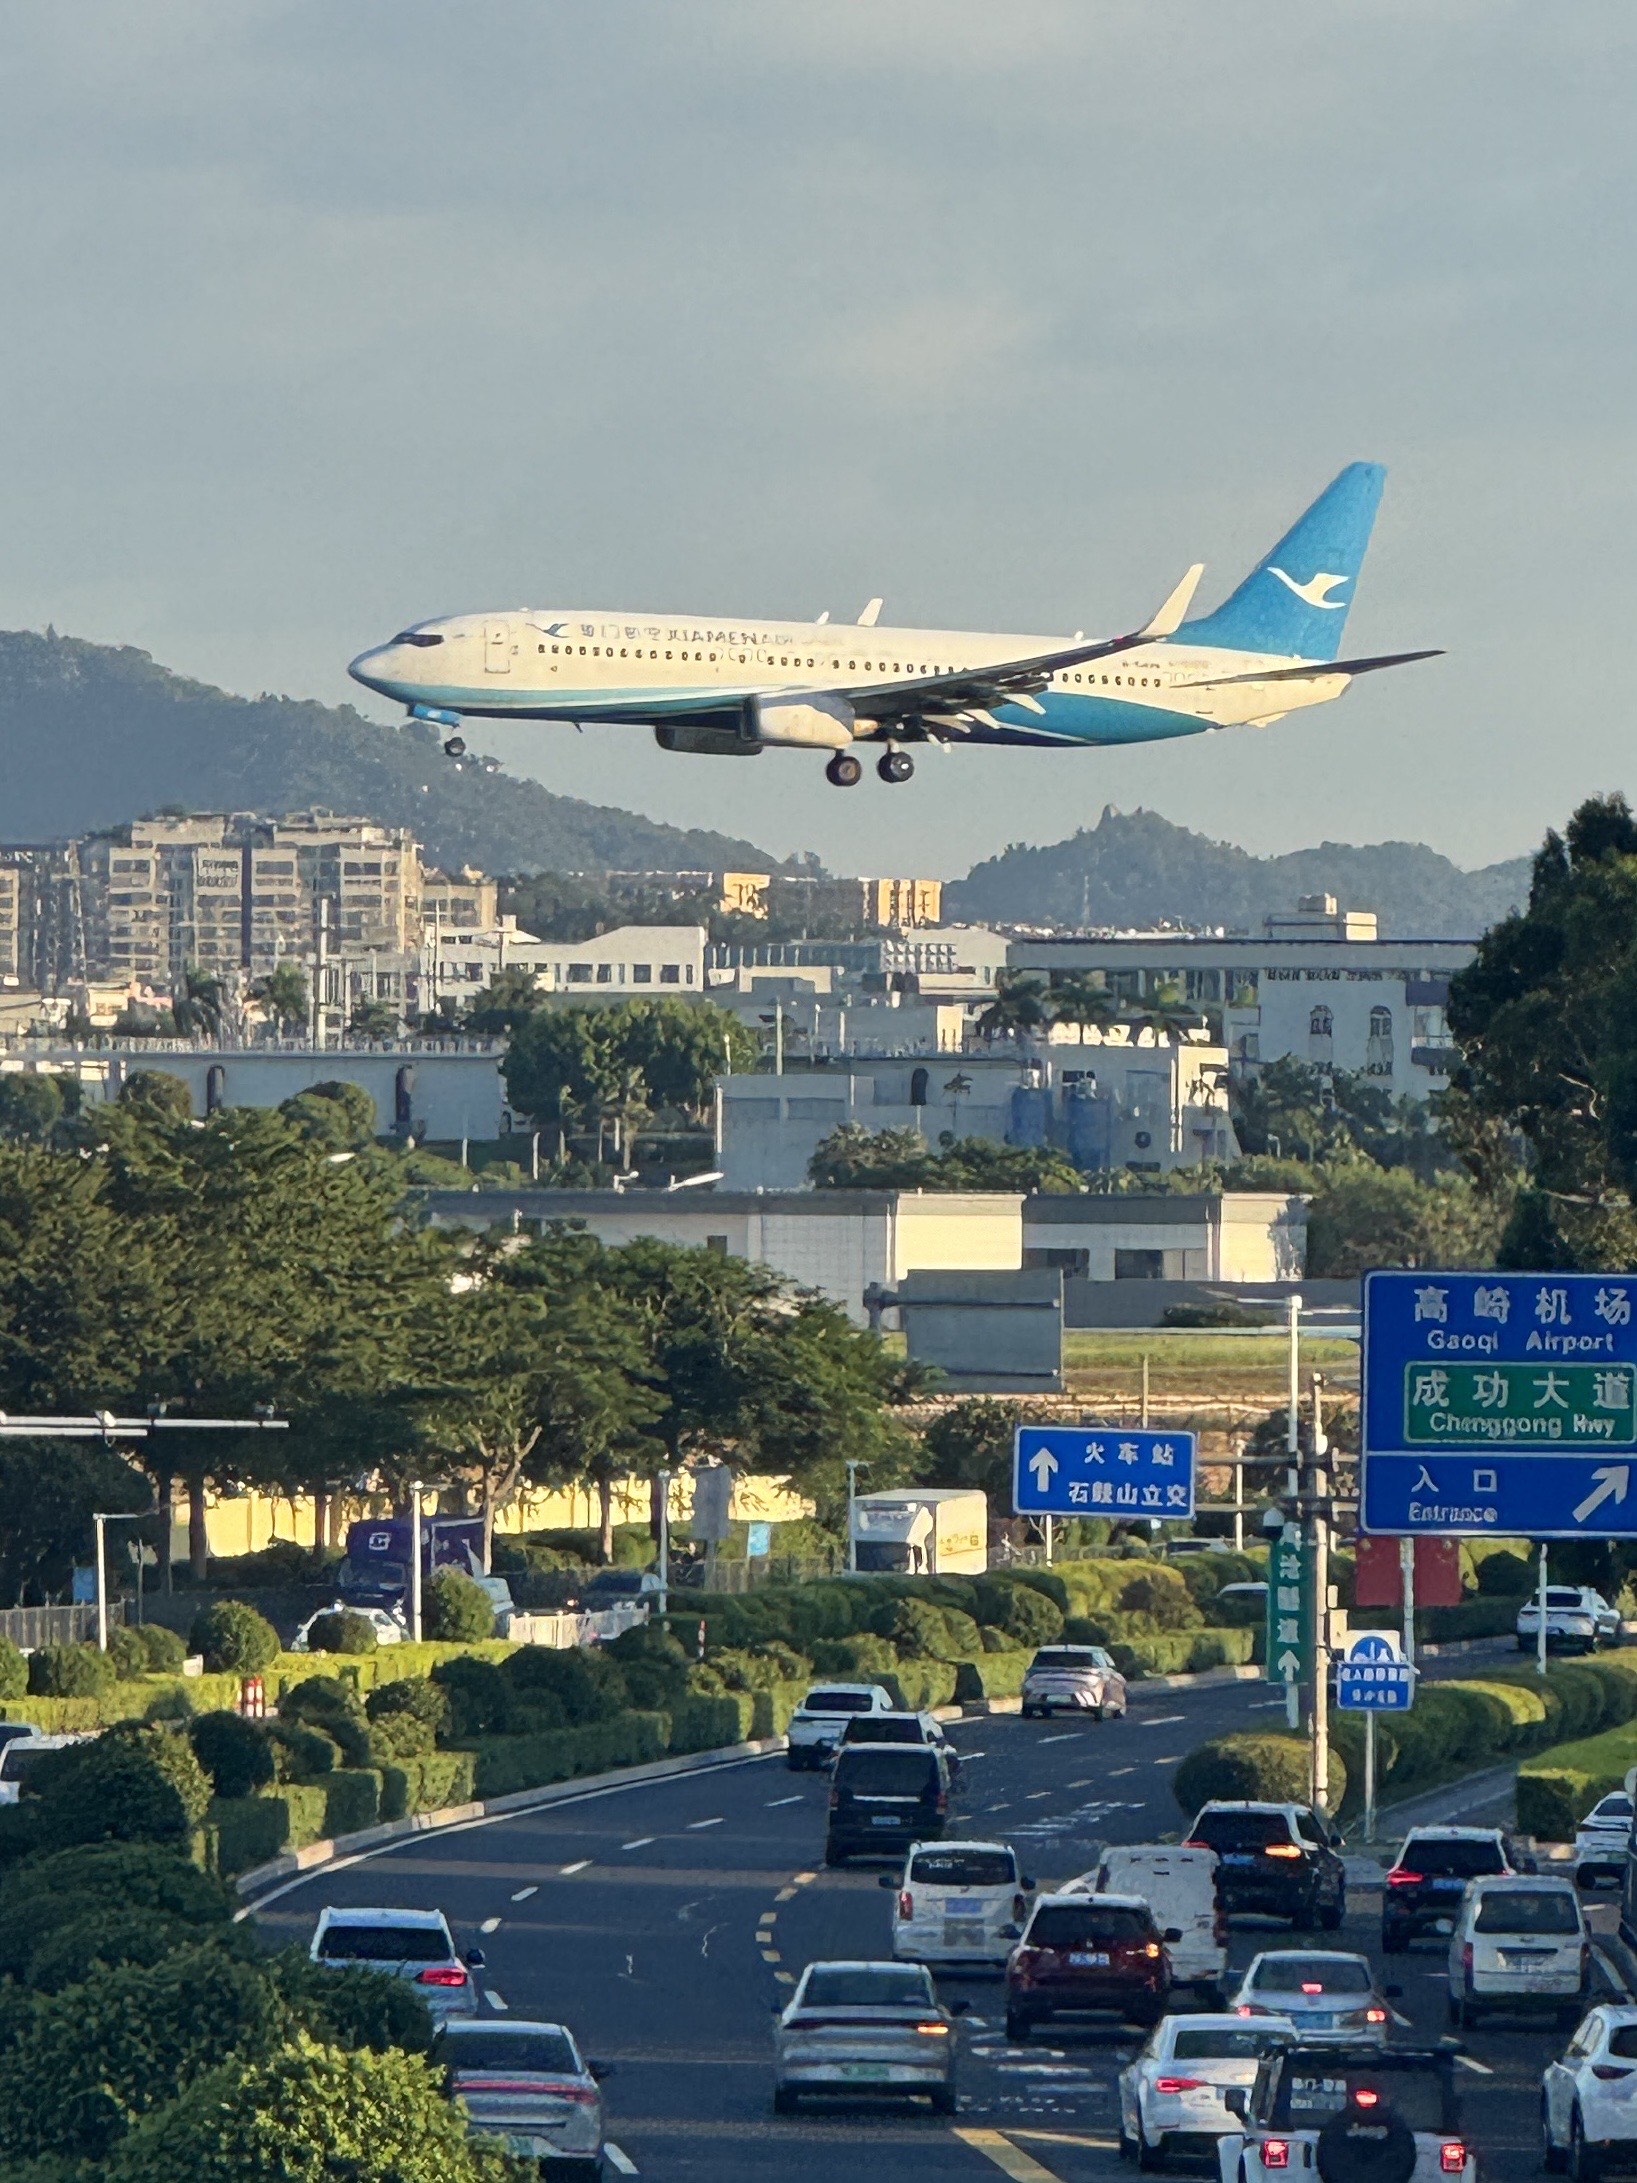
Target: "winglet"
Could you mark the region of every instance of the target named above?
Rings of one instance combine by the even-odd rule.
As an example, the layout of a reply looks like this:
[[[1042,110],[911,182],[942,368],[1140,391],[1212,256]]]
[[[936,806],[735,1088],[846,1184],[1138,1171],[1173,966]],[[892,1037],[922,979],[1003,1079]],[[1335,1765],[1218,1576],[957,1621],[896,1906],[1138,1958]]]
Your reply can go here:
[[[1201,562],[1191,566],[1158,611],[1138,634],[1145,638],[1167,638],[1174,634],[1184,621],[1205,567]]]
[[[864,627],[874,627],[884,603],[883,598],[877,597],[871,599],[859,616],[857,626]]]

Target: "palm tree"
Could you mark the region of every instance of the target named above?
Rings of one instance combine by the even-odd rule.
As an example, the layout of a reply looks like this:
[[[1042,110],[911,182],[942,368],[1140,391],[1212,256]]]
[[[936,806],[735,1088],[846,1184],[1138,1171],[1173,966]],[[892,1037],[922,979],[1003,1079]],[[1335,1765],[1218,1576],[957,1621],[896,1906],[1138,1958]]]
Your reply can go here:
[[[1049,1003],[1053,1022],[1068,1022],[1076,1025],[1079,1033],[1078,1043],[1084,1044],[1086,1029],[1106,1030],[1116,1021],[1119,1011],[1115,997],[1103,983],[1087,973],[1076,973],[1065,976],[1052,990]]]
[[[997,982],[994,997],[977,1019],[976,1030],[987,1042],[1004,1035],[1021,1045],[1028,1035],[1041,1029],[1047,1022],[1044,985],[1037,979],[1003,975]]]
[[[271,972],[256,981],[252,988],[252,998],[262,1006],[279,1032],[286,1036],[306,1030],[309,1020],[309,998],[306,976],[295,962],[280,960]]]
[[[973,1090],[973,1080],[963,1072],[958,1072],[943,1085],[943,1090],[950,1102],[954,1137],[958,1137],[959,1102]]]
[[[182,1036],[220,1037],[226,997],[221,981],[195,964],[187,964],[172,998],[172,1014],[176,1029]]]

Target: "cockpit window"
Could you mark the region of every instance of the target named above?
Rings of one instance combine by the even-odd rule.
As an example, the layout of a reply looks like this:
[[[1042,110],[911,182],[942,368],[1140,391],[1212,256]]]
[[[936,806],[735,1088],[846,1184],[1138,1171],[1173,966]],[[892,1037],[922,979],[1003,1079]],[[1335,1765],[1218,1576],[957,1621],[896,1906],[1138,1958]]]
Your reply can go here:
[[[428,648],[441,645],[445,639],[440,633],[414,630],[407,630],[401,633],[392,641],[421,648]]]

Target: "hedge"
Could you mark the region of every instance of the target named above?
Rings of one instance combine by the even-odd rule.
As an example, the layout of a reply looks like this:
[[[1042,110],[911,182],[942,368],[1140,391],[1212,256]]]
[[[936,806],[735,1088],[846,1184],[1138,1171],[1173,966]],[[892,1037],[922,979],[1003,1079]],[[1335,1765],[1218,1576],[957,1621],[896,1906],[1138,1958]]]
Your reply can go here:
[[[397,1820],[415,1813],[474,1801],[475,1754],[467,1751],[439,1751],[421,1756],[400,1758],[381,1767],[380,1815],[383,1820]]]
[[[1572,1841],[1578,1823],[1601,1797],[1623,1786],[1627,1771],[1637,1764],[1637,1723],[1628,1721],[1598,1735],[1559,1746],[1549,1756],[1528,1761],[1520,1768],[1517,1784],[1517,1817],[1519,1827],[1545,1841]]]
[[[752,1693],[730,1692],[719,1695],[689,1695],[672,1706],[669,1748],[674,1753],[690,1753],[731,1745],[748,1740],[752,1734],[757,1700]]]
[[[965,1702],[1016,1696],[1021,1692],[1023,1678],[1034,1655],[1032,1650],[1015,1650],[1004,1652],[986,1652],[979,1659],[958,1663],[954,1698]]]
[[[1311,1784],[1309,1744],[1305,1735],[1288,1731],[1239,1732],[1207,1741],[1183,1758],[1173,1778],[1173,1794],[1187,1821],[1191,1821],[1205,1803],[1214,1799],[1255,1800],[1307,1803]],[[1334,1741],[1329,1754],[1329,1809],[1340,1811],[1349,1785],[1346,1763]]]
[[[1163,1632],[1126,1641],[1112,1640],[1108,1648],[1121,1672],[1129,1681],[1146,1675],[1202,1671],[1213,1667],[1246,1665],[1251,1661],[1256,1633],[1247,1627]]]
[[[655,1760],[665,1755],[668,1724],[663,1714],[631,1713],[619,1719],[538,1735],[488,1737],[475,1740],[474,1794],[482,1800],[611,1769]]]

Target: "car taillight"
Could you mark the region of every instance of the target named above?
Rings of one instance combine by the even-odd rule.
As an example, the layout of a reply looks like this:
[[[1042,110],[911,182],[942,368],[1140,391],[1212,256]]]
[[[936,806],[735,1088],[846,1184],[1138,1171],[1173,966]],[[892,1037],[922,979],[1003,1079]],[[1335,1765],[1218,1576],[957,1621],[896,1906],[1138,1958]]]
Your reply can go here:
[[[1320,1982],[1302,1982],[1300,1989],[1304,1995],[1313,1996],[1322,1995],[1324,1988]]]
[[[1463,2171],[1466,2164],[1467,2154],[1464,2144],[1460,2141],[1449,2141],[1442,2145],[1440,2151],[1440,2166],[1443,2173],[1456,2174]]]
[[[1274,2138],[1270,2138],[1263,2141],[1261,2148],[1261,2161],[1264,2168],[1277,2169],[1287,2168],[1289,2164],[1289,2141]]]
[[[1364,2011],[1366,2023],[1385,2023],[1388,2018],[1388,2013],[1385,2008],[1373,2006],[1368,2008]]]
[[[1372,2108],[1379,2104],[1380,2094],[1372,2089],[1361,2087],[1355,2089],[1353,2096],[1356,2106],[1367,2109]]]
[[[1210,1849],[1212,1845],[1200,1838],[1192,1837],[1183,1841],[1179,1846],[1185,1849]]]
[[[1154,1941],[1142,1945],[1140,1952],[1141,1957],[1148,1960],[1157,1960],[1162,1954],[1162,1945]],[[1132,1950],[1134,1955],[1140,1951]]]
[[[915,2031],[920,2035],[947,2037],[949,2033],[949,2026],[939,2021],[924,2021],[916,2023]]]
[[[904,1890],[899,1893],[898,1900],[898,1913],[900,1920],[911,1920],[914,1913],[914,1899],[912,1893],[908,1890]]]
[[[1176,2094],[1205,2087],[1205,2081],[1187,2077],[1161,2076],[1156,2080],[1155,2089],[1161,2094]]]
[[[1386,1874],[1387,1886],[1394,1887],[1420,1884],[1424,1878],[1422,1874],[1413,1871],[1394,1869]]]
[[[465,1986],[468,1982],[468,1975],[464,1968],[457,1965],[427,1967],[418,1974],[417,1983],[443,1988],[456,1988]]]
[[[1296,1844],[1285,1842],[1265,1844],[1263,1853],[1271,1858],[1290,1860],[1299,1860],[1303,1853]]]

